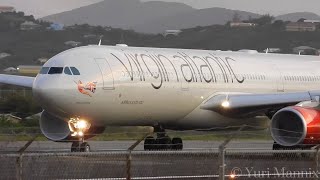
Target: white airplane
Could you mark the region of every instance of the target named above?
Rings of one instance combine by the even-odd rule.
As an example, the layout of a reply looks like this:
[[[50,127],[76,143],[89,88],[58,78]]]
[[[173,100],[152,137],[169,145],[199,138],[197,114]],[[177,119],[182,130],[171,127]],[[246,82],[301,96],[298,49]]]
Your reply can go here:
[[[106,126],[153,126],[157,137],[150,136],[145,139],[145,150],[166,149],[180,150],[184,147],[180,137],[171,138],[165,133],[166,129],[180,130],[203,129],[244,125],[259,126],[270,124],[271,133],[275,142],[274,149],[291,148],[309,148],[320,143],[320,114],[318,109],[320,92],[320,57],[307,56],[215,51],[178,49],[167,49],[136,47],[112,46],[86,46],[68,50],[53,57],[44,65],[40,72],[35,78],[29,77],[6,75],[0,75],[0,83],[10,84],[32,88],[34,97],[41,105],[43,110],[40,122],[41,131],[49,139],[55,141],[73,140],[71,151],[90,151],[90,146],[84,140],[103,132]]]

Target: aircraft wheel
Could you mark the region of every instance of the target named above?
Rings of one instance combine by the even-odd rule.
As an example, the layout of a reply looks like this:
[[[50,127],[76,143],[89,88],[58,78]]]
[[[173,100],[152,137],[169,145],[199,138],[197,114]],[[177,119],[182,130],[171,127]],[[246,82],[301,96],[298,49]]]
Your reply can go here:
[[[73,142],[71,146],[71,152],[80,152],[80,142],[76,141],[77,142]]]
[[[170,137],[168,136],[166,136],[162,138],[162,148],[160,149],[167,150],[171,150],[172,148],[172,141]]]
[[[172,141],[172,149],[175,150],[182,150],[183,148],[183,142],[181,138],[173,138]]]
[[[155,141],[154,137],[150,136],[148,136],[144,141],[144,150],[149,151],[154,150],[156,141]]]
[[[90,146],[87,142],[83,142],[85,143],[82,143],[80,148],[80,152],[90,152],[91,150]]]

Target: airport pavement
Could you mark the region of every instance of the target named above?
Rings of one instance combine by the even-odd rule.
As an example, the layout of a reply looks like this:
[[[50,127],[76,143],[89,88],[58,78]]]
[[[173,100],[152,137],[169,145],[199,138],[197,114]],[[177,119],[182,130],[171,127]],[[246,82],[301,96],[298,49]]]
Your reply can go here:
[[[71,143],[60,143],[48,141],[35,141],[27,148],[26,152],[70,152]],[[121,151],[126,150],[136,142],[134,141],[89,141],[89,143],[93,152],[110,151]],[[247,149],[245,148],[254,149],[260,149],[271,150],[273,142],[272,141],[256,140],[246,140],[244,141],[231,141],[227,146],[227,148],[236,149]],[[184,141],[184,150],[192,150],[213,149],[217,149],[222,142],[223,141]],[[0,142],[0,153],[16,152],[28,142],[6,142],[2,141],[4,142]],[[133,150],[139,151],[143,150],[143,141]]]

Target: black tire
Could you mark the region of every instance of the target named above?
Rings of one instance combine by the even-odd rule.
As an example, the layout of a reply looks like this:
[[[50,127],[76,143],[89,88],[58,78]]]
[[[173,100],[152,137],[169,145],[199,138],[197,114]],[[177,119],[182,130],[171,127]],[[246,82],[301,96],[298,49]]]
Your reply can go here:
[[[154,148],[156,142],[154,138],[155,137],[149,136],[145,138],[144,143],[144,149],[145,151],[149,151],[154,150],[155,146]]]
[[[182,150],[183,148],[183,142],[181,138],[173,138],[172,141],[172,150]]]
[[[172,142],[170,137],[166,135],[166,136],[161,137],[156,139],[155,149],[158,150],[171,150],[171,146]]]
[[[91,150],[90,146],[87,142],[83,142],[85,143],[82,143],[80,148],[80,152],[90,152]]]
[[[79,146],[80,142],[76,141],[78,142],[73,142],[71,146],[71,152],[79,152],[80,150]]]
[[[161,141],[162,143],[162,148],[160,149],[165,150],[171,150],[172,148],[172,141],[170,137],[168,136],[164,136],[166,137],[163,137]]]

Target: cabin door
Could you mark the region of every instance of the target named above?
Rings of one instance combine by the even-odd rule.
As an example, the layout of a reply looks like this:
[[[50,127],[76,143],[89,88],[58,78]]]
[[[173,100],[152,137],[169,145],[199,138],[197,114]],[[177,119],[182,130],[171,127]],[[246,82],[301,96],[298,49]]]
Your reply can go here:
[[[108,62],[105,58],[95,58],[95,61],[98,66],[102,76],[103,82],[103,89],[106,90],[114,90],[114,79],[113,75],[112,70]]]

